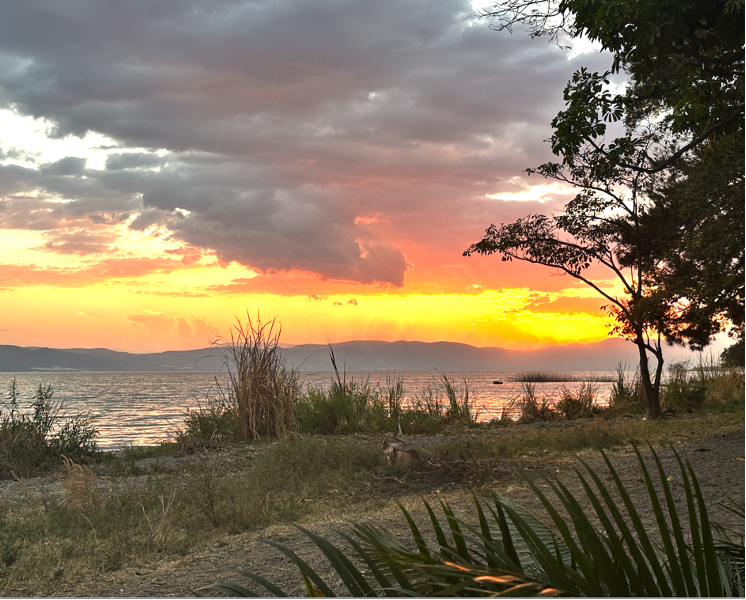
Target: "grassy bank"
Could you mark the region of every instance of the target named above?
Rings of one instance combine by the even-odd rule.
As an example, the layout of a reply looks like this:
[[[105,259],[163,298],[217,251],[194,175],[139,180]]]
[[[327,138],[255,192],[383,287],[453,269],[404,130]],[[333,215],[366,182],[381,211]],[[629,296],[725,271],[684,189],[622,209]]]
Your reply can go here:
[[[212,541],[243,532],[257,531],[270,525],[341,517],[391,507],[393,501],[430,493],[469,490],[479,493],[499,492],[516,483],[515,465],[555,465],[582,451],[625,447],[631,439],[661,445],[743,427],[743,411],[717,414],[684,415],[655,422],[634,418],[595,419],[507,426],[453,427],[436,435],[413,436],[410,442],[419,449],[422,461],[417,468],[390,466],[384,461],[378,435],[303,436],[280,440],[227,445],[222,451],[206,451],[177,460],[167,455],[176,448],[165,446],[147,451],[132,449],[125,456],[109,456],[90,466],[68,463],[58,477],[45,488],[16,483],[16,494],[3,494],[0,535],[0,592],[4,595],[47,595],[50,589],[100,577],[123,568],[174,560],[192,553]]]

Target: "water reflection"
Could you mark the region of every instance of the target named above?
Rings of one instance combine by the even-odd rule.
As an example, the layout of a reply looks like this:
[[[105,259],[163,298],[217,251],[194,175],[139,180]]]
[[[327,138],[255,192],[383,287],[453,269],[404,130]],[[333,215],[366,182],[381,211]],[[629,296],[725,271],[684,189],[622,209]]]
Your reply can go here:
[[[197,406],[217,379],[224,388],[227,373],[191,372],[36,372],[32,373],[4,373],[5,385],[3,397],[7,399],[7,385],[16,376],[22,407],[27,410],[39,385],[53,385],[55,398],[63,399],[68,413],[88,412],[96,418],[96,426],[100,432],[98,442],[100,448],[110,450],[125,446],[154,444],[171,436],[181,424],[186,410]],[[452,373],[455,383],[459,386],[466,377],[470,390],[480,409],[480,420],[487,420],[500,415],[503,406],[521,393],[521,384],[517,381],[519,372],[494,372]],[[398,375],[404,380],[405,402],[429,384],[435,387],[437,372],[418,372],[388,373],[389,380]],[[348,372],[346,378],[361,382],[367,381],[372,385],[386,386],[387,372]],[[557,396],[563,385],[575,390],[580,383],[536,383],[538,395]],[[330,385],[332,373],[309,372],[301,374],[305,383],[326,388]],[[567,374],[579,380],[595,380],[608,376],[609,372],[573,372]],[[607,399],[612,383],[596,383],[600,398]],[[503,381],[498,386],[494,381]]]

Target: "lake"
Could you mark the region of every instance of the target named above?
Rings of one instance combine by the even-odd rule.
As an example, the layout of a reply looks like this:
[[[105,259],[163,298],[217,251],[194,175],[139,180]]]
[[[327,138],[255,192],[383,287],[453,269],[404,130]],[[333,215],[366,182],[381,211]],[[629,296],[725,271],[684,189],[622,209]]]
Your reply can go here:
[[[9,385],[14,376],[17,382],[20,408],[28,411],[38,385],[53,385],[55,399],[63,399],[67,413],[89,412],[95,419],[95,425],[99,431],[98,444],[102,450],[113,450],[130,445],[151,445],[168,438],[182,423],[185,411],[204,403],[207,393],[217,378],[224,387],[227,377],[225,372],[25,372],[21,373],[3,373],[0,377],[3,397],[7,403]],[[458,387],[466,377],[472,395],[479,408],[479,419],[485,421],[500,415],[504,406],[521,393],[520,372],[490,372],[450,373]],[[385,386],[386,378],[401,377],[403,381],[405,402],[429,384],[435,388],[435,372],[379,372],[347,372],[347,378],[362,382],[367,380],[373,385]],[[302,380],[308,384],[328,388],[334,373],[324,372],[302,372]],[[538,395],[556,396],[563,385],[575,390],[580,383],[536,383]],[[592,381],[611,376],[609,372],[584,372],[562,373],[579,379]],[[599,401],[606,404],[612,383],[600,382],[595,384],[599,393]],[[501,385],[494,385],[495,380],[502,381]]]

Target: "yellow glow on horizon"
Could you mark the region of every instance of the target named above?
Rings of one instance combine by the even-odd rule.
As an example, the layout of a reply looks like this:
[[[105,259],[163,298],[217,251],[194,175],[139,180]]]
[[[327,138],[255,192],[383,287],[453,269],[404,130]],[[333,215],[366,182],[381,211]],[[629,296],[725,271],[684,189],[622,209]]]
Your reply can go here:
[[[356,339],[385,340],[455,341],[473,345],[528,349],[560,344],[597,341],[606,338],[608,318],[596,309],[605,302],[588,289],[569,288],[557,293],[525,288],[474,291],[470,293],[405,293],[392,287],[377,293],[350,284],[348,293],[323,294],[324,281],[313,283],[322,291],[312,295],[259,291],[283,282],[280,289],[292,289],[293,273],[261,278],[252,292],[257,272],[236,263],[221,266],[214,255],[187,248],[167,237],[132,231],[123,223],[114,227],[113,251],[103,255],[66,255],[42,249],[46,239],[43,232],[9,230],[4,233],[11,249],[2,258],[7,269],[0,291],[4,311],[0,319],[0,343],[25,346],[100,347],[140,352],[206,347],[216,336],[228,334],[237,317],[243,320],[247,314],[267,320],[277,317],[283,326],[283,342],[288,344],[339,342]]]
[[[258,315],[264,321],[277,317],[283,327],[283,344],[339,342],[356,339],[385,340],[455,341],[474,345],[526,349],[569,343],[599,341],[607,336],[604,315],[545,313],[532,312],[522,309],[530,290],[487,291],[479,294],[399,295],[376,294],[364,295],[339,295],[313,299],[306,296],[284,296],[276,294],[248,294],[240,296],[202,295],[155,295],[142,287],[121,282],[110,282],[80,289],[37,286],[0,292],[0,300],[6,308],[2,321],[2,343],[25,346],[78,347],[102,347],[139,352],[206,347],[216,336],[228,334],[237,317],[243,321],[247,311],[253,319]]]

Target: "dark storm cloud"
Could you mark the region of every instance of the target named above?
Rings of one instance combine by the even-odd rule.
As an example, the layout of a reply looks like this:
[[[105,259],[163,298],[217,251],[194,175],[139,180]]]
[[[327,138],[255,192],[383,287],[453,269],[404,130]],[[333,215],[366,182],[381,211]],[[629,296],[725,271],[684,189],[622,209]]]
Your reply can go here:
[[[459,224],[468,205],[547,157],[548,122],[561,104],[561,89],[574,68],[566,53],[523,35],[497,34],[475,18],[473,8],[462,0],[349,2],[340,0],[262,1],[131,0],[5,1],[0,26],[0,104],[53,123],[49,136],[83,135],[91,130],[112,137],[120,149],[108,158],[104,172],[87,168],[84,159],[69,157],[37,169],[0,171],[0,188],[7,201],[0,206],[0,221],[6,226],[22,220],[25,211],[34,229],[72,215],[140,213],[134,228],[166,224],[176,237],[194,246],[213,250],[222,261],[235,260],[265,272],[294,269],[316,273],[323,278],[402,285],[409,266],[404,249],[387,232],[355,225],[356,216],[377,213],[386,214],[392,232],[415,221],[424,232],[441,220]],[[30,188],[72,201],[34,218],[28,210],[40,202],[22,196]]]
[[[85,158],[75,157],[65,157],[57,161],[44,165],[40,169],[42,173],[55,176],[82,176],[84,173],[87,160]]]

